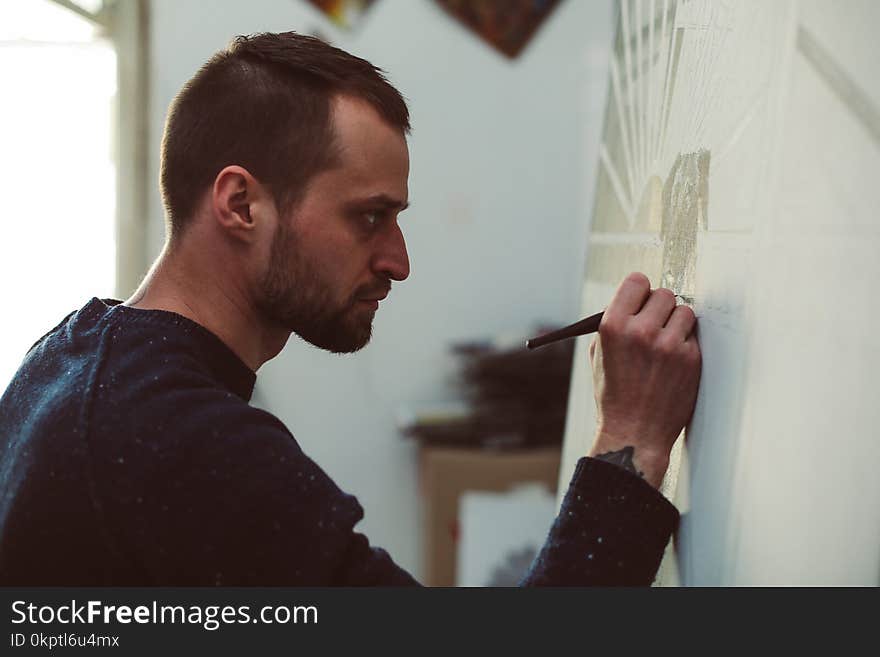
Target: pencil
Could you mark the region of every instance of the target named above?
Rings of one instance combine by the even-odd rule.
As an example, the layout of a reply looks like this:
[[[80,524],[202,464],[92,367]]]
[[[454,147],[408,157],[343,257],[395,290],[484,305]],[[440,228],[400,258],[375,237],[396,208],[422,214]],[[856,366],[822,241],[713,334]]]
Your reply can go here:
[[[526,348],[532,349],[565,339],[592,333],[597,331],[604,313],[603,311],[574,323],[568,326],[531,339],[526,341]]]

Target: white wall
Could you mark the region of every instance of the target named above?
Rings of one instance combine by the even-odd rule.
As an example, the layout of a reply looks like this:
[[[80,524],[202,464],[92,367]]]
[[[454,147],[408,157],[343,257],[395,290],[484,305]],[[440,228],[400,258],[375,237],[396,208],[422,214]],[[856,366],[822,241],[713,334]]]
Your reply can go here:
[[[880,356],[876,329],[880,314],[874,301],[879,273],[880,78],[875,74],[880,48],[872,29],[880,23],[880,3],[851,0],[842,12],[838,4],[813,0],[716,2],[712,0],[678,1],[675,16],[679,60],[667,78],[666,53],[674,50],[669,39],[654,41],[658,58],[639,58],[648,30],[631,29],[650,19],[647,0],[625,0],[633,48],[617,55],[617,68],[625,72],[627,59],[643,63],[633,73],[632,96],[624,82],[608,102],[609,117],[636,117],[609,121],[584,289],[584,315],[606,304],[620,279],[632,268],[647,272],[656,286],[665,272],[664,253],[680,251],[693,259],[694,290],[676,289],[693,297],[704,361],[699,396],[676,491],[676,466],[669,469],[665,490],[686,514],[676,544],[680,582],[697,585],[876,585],[880,576],[880,498],[877,385]],[[561,481],[567,481],[596,428],[591,381],[586,371],[588,339],[580,339],[577,349]],[[636,122],[647,115],[648,135],[661,126],[659,106],[639,101],[639,90],[662,89],[665,80],[672,80],[657,157],[638,168],[636,156],[627,156],[624,134],[634,135],[641,146],[646,131]],[[664,240],[660,223],[695,220],[704,200],[706,210],[691,242]],[[675,172],[674,161],[702,152],[712,157],[708,173]],[[622,179],[628,166],[635,170],[634,194],[630,198],[611,183],[615,170]],[[666,195],[650,197],[654,179]]]
[[[401,221],[410,251],[412,274],[406,282],[397,284],[375,319],[373,343],[357,354],[340,358],[320,351],[293,337],[284,352],[260,371],[257,386],[262,403],[283,419],[305,450],[366,507],[366,518],[359,528],[417,576],[420,572],[421,549],[415,447],[396,434],[395,413],[403,405],[452,397],[448,380],[454,365],[446,355],[450,342],[503,332],[528,330],[537,319],[569,323],[578,313],[588,215],[591,211],[596,149],[601,128],[613,18],[610,0],[564,0],[518,59],[511,62],[483,43],[429,0],[380,0],[351,33],[338,30],[310,5],[298,0],[230,1],[154,0],[152,8],[151,75],[151,128],[153,189],[158,190],[158,152],[165,111],[174,94],[204,61],[236,35],[264,31],[319,31],[339,46],[380,65],[409,101],[412,114],[410,208]],[[160,197],[154,191],[150,208],[152,253],[158,253],[164,238]]]

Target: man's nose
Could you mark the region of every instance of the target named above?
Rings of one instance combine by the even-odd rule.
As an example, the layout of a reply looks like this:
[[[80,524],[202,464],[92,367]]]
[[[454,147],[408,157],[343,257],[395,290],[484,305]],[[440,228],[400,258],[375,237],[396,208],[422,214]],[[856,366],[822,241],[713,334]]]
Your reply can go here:
[[[407,249],[403,234],[399,226],[395,224],[393,228],[387,235],[383,236],[379,250],[374,257],[373,266],[373,271],[394,281],[403,281],[409,276],[410,267]]]

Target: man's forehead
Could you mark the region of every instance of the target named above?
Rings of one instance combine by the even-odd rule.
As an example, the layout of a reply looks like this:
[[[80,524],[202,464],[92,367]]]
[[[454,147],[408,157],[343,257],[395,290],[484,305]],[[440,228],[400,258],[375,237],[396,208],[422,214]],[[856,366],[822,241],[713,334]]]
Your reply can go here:
[[[401,210],[406,207],[408,194],[409,154],[404,134],[387,123],[369,103],[360,99],[337,95],[334,99],[333,109],[334,146],[337,152],[336,165],[324,173],[324,183],[337,186],[337,193],[349,202],[372,203],[373,207]]]

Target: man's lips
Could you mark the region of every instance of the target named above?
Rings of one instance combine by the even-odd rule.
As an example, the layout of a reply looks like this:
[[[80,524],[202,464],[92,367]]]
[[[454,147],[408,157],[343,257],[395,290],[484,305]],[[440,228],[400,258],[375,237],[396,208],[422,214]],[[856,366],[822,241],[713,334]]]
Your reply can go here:
[[[361,301],[380,301],[385,299],[388,295],[388,291],[381,293],[382,294],[362,298]]]
[[[358,300],[359,302],[367,305],[372,308],[373,311],[378,310],[379,302],[387,297],[390,291],[390,287],[378,290],[368,294]]]

